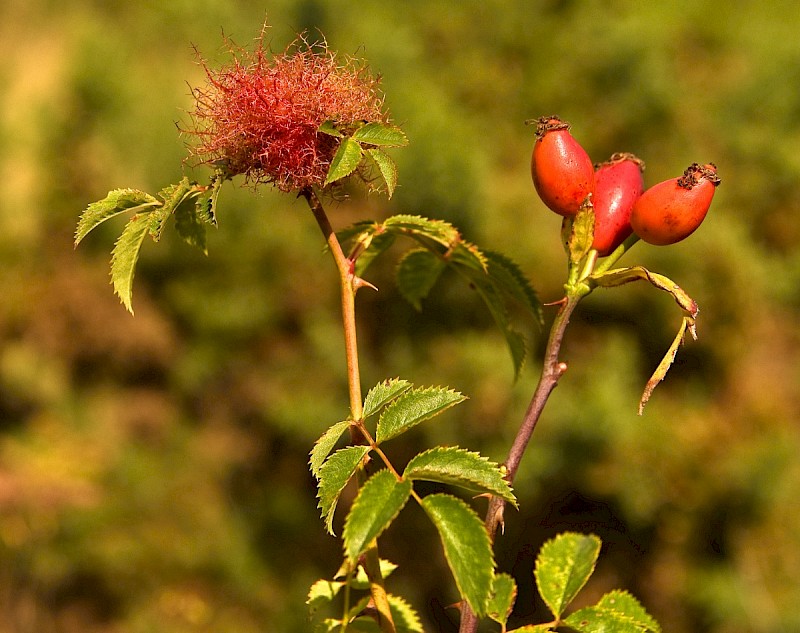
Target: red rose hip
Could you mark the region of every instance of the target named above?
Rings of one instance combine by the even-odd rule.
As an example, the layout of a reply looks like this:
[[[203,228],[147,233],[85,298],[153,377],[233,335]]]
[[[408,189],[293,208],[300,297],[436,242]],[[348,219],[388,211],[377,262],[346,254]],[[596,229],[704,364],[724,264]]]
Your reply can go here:
[[[688,167],[683,176],[658,183],[645,191],[635,204],[630,219],[633,230],[643,241],[656,245],[669,245],[682,240],[695,231],[705,218],[720,180],[716,172],[716,166],[712,163],[704,165],[695,163]]]
[[[595,171],[595,187],[593,201],[595,217],[594,240],[592,246],[601,257],[607,256],[617,248],[632,232],[630,221],[632,209],[644,190],[643,172],[645,167],[644,162],[633,154],[627,153],[614,153],[609,160],[598,165]]]
[[[554,116],[537,119],[536,140],[533,151],[531,166],[532,177],[537,193],[548,208],[565,217],[574,216],[594,187],[594,167],[588,154],[569,132],[569,124]]]

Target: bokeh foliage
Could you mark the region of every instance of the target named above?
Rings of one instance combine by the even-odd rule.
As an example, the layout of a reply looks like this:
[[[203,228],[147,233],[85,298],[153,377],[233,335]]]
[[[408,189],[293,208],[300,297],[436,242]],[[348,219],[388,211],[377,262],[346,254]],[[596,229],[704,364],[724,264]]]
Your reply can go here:
[[[502,251],[522,265],[544,300],[557,300],[565,272],[556,219],[536,198],[527,173],[532,134],[524,119],[558,112],[598,162],[616,151],[632,151],[647,160],[647,184],[677,175],[691,162],[716,161],[723,181],[704,227],[680,245],[662,249],[640,245],[624,260],[670,275],[700,303],[699,342],[687,344],[640,419],[635,410],[641,388],[671,339],[680,318],[670,299],[643,286],[596,292],[582,304],[564,343],[570,368],[552,398],[515,485],[522,510],[509,513],[497,560],[520,583],[520,604],[531,605],[533,559],[541,543],[564,529],[596,532],[606,544],[588,593],[624,586],[670,631],[788,631],[800,629],[800,450],[800,194],[799,12],[794,2],[573,2],[276,0],[267,6],[274,48],[281,51],[298,30],[323,31],[331,49],[364,56],[382,77],[388,105],[412,143],[397,153],[400,185],[391,201],[359,194],[330,209],[337,226],[396,213],[422,214],[456,223],[470,241]],[[188,89],[203,77],[190,44],[211,59],[224,57],[221,30],[242,45],[254,40],[264,19],[264,6],[202,1],[106,3],[9,0],[0,7],[0,265],[0,632],[101,631],[306,631],[305,593],[313,579],[334,573],[341,551],[319,520],[306,454],[323,429],[347,414],[346,393],[335,272],[306,207],[285,195],[225,185],[207,259],[172,235],[144,250],[136,282],[136,318],[123,311],[107,283],[108,251],[119,227],[103,228],[74,253],[71,239],[79,211],[117,186],[154,191],[193,172],[174,124],[192,108]],[[503,340],[475,295],[456,278],[446,278],[418,313],[397,295],[390,256],[367,276],[381,291],[358,295],[364,384],[399,375],[418,384],[447,384],[471,399],[435,425],[409,435],[408,456],[434,443],[459,444],[501,461],[536,378],[535,359],[515,385]],[[391,580],[423,612],[428,630],[453,631],[446,567],[422,518],[410,516],[389,529],[381,554],[401,565]],[[529,606],[512,615],[512,624],[532,615]]]

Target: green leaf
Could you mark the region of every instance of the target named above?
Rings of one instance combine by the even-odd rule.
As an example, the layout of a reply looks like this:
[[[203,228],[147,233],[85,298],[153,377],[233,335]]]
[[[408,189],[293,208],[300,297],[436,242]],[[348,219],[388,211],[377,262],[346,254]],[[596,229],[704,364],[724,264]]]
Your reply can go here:
[[[136,264],[143,241],[148,232],[150,219],[148,213],[141,213],[133,216],[123,230],[112,251],[111,268],[111,275],[114,291],[128,311],[133,315],[132,300],[132,287]]]
[[[449,251],[445,256],[450,263],[466,268],[478,273],[483,274],[487,274],[487,261],[482,251],[474,244],[461,240],[454,242]]]
[[[393,378],[379,383],[368,392],[364,402],[363,411],[363,418],[366,419],[373,415],[389,402],[410,389],[412,385],[409,381],[397,378]]]
[[[413,607],[401,597],[389,593],[387,596],[392,616],[396,629],[397,633],[423,633],[423,629],[420,620],[419,615]]]
[[[319,501],[318,506],[325,521],[327,531],[333,536],[332,522],[335,510],[340,494],[370,449],[370,446],[353,446],[341,449],[333,454],[324,462],[319,471],[318,494]]]
[[[206,225],[199,214],[196,205],[187,205],[181,204],[175,210],[175,226],[178,233],[181,238],[190,245],[199,248],[204,254],[208,254],[206,243]]]
[[[392,438],[408,430],[418,424],[465,400],[465,396],[455,391],[439,387],[430,387],[406,392],[392,402],[383,412],[378,423],[376,433],[376,442],[382,442]]]
[[[658,289],[669,293],[689,317],[696,318],[699,312],[698,304],[677,284],[666,276],[652,272],[641,266],[635,266],[607,271],[598,275],[592,275],[587,278],[592,287],[614,287],[639,280],[645,280]]]
[[[517,595],[517,588],[516,583],[510,575],[502,573],[503,574],[496,574],[493,580],[492,591],[487,610],[487,615],[493,620],[505,626],[510,615]]]
[[[154,242],[158,242],[160,239],[167,221],[172,216],[172,210],[162,205],[149,213],[149,222],[148,233]]]
[[[565,619],[565,624],[582,633],[603,633],[607,632],[620,633],[660,633],[661,627],[646,611],[639,601],[626,591],[616,590],[604,595],[596,605],[578,610]]]
[[[358,143],[349,138],[344,138],[341,142],[338,149],[331,162],[325,183],[327,185],[344,178],[350,175],[358,166],[362,158],[362,149]]]
[[[443,545],[445,555],[461,596],[466,600],[474,612],[480,617],[486,614],[492,588],[494,563],[490,539],[482,521],[478,516],[466,503],[461,500],[446,494],[433,494],[425,497],[422,501],[423,508],[436,527]]]
[[[588,580],[593,572],[601,547],[601,542],[598,536],[567,532],[559,535],[543,545],[537,558],[534,574],[539,591],[548,607],[557,618],[561,618],[565,609]]]
[[[324,134],[340,138],[344,138],[344,134],[341,131],[337,129],[335,121],[331,120],[326,120],[318,127],[317,131]]]
[[[306,602],[312,614],[317,609],[327,603],[331,602],[338,594],[341,589],[346,584],[343,582],[321,580],[316,581],[310,588]]]
[[[427,296],[446,267],[446,263],[437,255],[425,249],[415,249],[407,252],[399,262],[396,272],[396,280],[399,292],[416,310],[421,310],[421,300]]]
[[[321,466],[336,444],[343,433],[349,428],[350,423],[349,419],[335,424],[325,431],[322,436],[318,439],[310,453],[310,458],[309,463],[311,472],[315,478],[319,479],[319,475]]]
[[[576,264],[582,260],[588,253],[591,248],[593,241],[595,217],[593,207],[589,204],[583,206],[574,217],[569,218],[565,218],[562,224],[562,238],[565,242],[565,247],[572,263]]]
[[[128,211],[141,211],[151,207],[159,206],[160,202],[154,197],[144,192],[132,189],[118,189],[109,192],[106,198],[88,205],[80,217],[76,230],[74,243],[76,247],[89,232],[105,221],[121,213]]]
[[[354,132],[351,138],[359,143],[373,145],[381,147],[398,147],[408,145],[408,140],[404,132],[398,127],[381,123],[373,123],[365,124]]]
[[[355,269],[357,275],[361,276],[372,262],[381,254],[385,251],[394,243],[396,236],[390,232],[371,235],[365,250],[360,255],[357,260]]]
[[[341,620],[331,618],[327,618],[316,625],[314,629],[314,633],[333,633],[341,630],[342,623]]]
[[[528,625],[508,631],[508,633],[549,633],[555,630],[554,625],[544,623],[546,624]]]
[[[371,240],[373,236],[379,228],[380,225],[372,221],[367,220],[354,223],[336,232],[337,239],[343,244],[355,238],[359,240]]]
[[[391,523],[406,503],[411,493],[412,485],[410,481],[399,481],[393,473],[385,469],[377,472],[362,486],[350,510],[345,523],[343,535],[345,553],[353,563],[369,547],[370,543],[382,533]]]
[[[461,239],[460,233],[453,225],[441,220],[433,220],[419,216],[403,215],[397,215],[388,218],[384,221],[382,226],[387,230],[401,233],[417,239],[426,238],[438,243],[447,248],[451,247]]]
[[[486,275],[470,273],[468,277],[486,305],[495,322],[505,337],[512,359],[515,380],[517,379],[524,364],[527,353],[526,339],[512,327],[505,302],[498,290]]]
[[[380,626],[372,616],[360,616],[349,622],[345,630],[345,633],[383,633],[383,632]],[[364,609],[362,608],[359,612]]]
[[[377,168],[385,184],[388,197],[391,198],[395,190],[397,183],[397,169],[396,164],[392,158],[384,151],[378,148],[370,148],[365,150],[365,154],[370,158]]]
[[[160,191],[158,196],[164,200],[164,206],[172,212],[183,202],[184,202],[191,193],[193,188],[187,177],[184,177],[179,183],[167,186]]]
[[[526,308],[540,326],[543,324],[543,316],[542,305],[536,292],[531,285],[529,281],[515,262],[503,254],[492,251],[484,251],[483,254],[487,261],[489,278],[494,286]]]
[[[350,581],[350,585],[353,589],[362,590],[369,590],[371,583],[363,567],[359,564],[356,574]],[[397,565],[385,559],[379,559],[379,565],[381,574],[381,578],[385,579],[397,569]],[[347,561],[345,565],[349,564]]]
[[[517,507],[517,501],[499,466],[477,453],[456,447],[435,447],[417,455],[409,461],[403,474],[404,479],[432,481],[459,486],[478,493],[488,493],[503,498]]]
[[[219,195],[222,185],[228,177],[225,172],[221,170],[217,170],[211,180],[210,186],[204,191],[200,191],[195,202],[198,216],[202,221],[213,226],[217,227],[216,210]]]

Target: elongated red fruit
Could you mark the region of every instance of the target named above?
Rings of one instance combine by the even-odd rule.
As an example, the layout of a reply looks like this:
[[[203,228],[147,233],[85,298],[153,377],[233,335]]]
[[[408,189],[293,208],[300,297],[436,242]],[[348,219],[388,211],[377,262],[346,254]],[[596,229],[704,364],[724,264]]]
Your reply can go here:
[[[609,255],[632,233],[630,221],[631,213],[635,203],[644,191],[643,173],[645,166],[643,161],[631,153],[614,153],[609,160],[596,166],[595,175],[595,190],[592,198],[595,216],[594,240],[592,247],[597,250],[601,257]]]
[[[594,167],[588,154],[569,132],[570,125],[555,116],[537,118],[536,140],[532,156],[531,169],[533,181],[538,194],[542,200],[551,210],[565,217],[574,216],[594,187]]]
[[[695,163],[689,166],[681,177],[664,181],[653,186],[645,191],[635,204],[631,216],[631,224],[634,232],[644,241],[656,245],[668,245],[683,240],[696,230],[705,218],[720,180],[713,163],[702,165]]]

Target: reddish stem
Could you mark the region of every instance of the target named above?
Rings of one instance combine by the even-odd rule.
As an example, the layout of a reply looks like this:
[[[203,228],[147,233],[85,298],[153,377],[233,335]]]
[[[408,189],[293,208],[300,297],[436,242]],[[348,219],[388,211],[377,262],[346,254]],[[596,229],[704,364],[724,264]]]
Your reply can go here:
[[[507,471],[506,477],[509,483],[513,482],[528,444],[550,395],[568,366],[558,358],[567,325],[574,310],[583,294],[569,294],[561,305],[552,325],[545,352],[541,375],[520,427],[508,454],[505,464]],[[505,502],[502,498],[494,496],[490,500],[486,515],[485,524],[490,537],[493,541],[498,528],[503,525]],[[459,633],[476,633],[479,619],[465,601],[461,608],[461,621]]]

